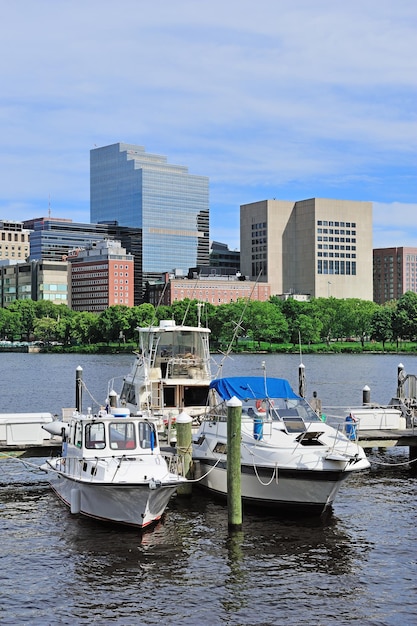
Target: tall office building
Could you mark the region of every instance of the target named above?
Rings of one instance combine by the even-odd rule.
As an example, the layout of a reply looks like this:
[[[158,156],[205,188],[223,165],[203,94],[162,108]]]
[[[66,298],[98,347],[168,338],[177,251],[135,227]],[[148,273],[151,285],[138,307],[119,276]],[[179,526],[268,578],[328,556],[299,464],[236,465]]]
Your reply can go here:
[[[242,205],[240,209],[241,249],[241,273],[269,283],[272,295],[304,294],[315,297],[357,298],[371,301],[373,297],[372,270],[372,203],[368,202],[323,199],[315,198],[296,202],[276,200],[268,200]]]
[[[373,271],[374,301],[380,304],[394,300],[399,298],[408,291],[417,292],[417,247],[393,247],[391,248],[379,248],[373,250]]]
[[[120,226],[140,228],[142,232],[142,282],[158,279],[163,272],[175,270],[186,273],[190,267],[209,264],[209,183],[207,177],[188,174],[188,167],[169,164],[166,157],[148,153],[140,146],[122,143],[94,149],[90,151],[90,218],[92,222],[108,222],[116,220]]]

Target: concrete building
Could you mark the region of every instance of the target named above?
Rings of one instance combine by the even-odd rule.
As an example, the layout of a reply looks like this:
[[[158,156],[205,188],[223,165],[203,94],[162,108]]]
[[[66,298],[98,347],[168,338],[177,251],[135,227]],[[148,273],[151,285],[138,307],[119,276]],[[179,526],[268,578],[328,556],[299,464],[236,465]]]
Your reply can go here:
[[[242,205],[240,209],[241,263],[241,274],[270,283],[272,295],[303,294],[313,297],[355,298],[373,300],[372,271],[372,203],[365,202],[314,198],[297,202],[277,200],[268,200]]]
[[[67,257],[70,264],[70,307],[76,311],[101,312],[113,305],[133,306],[134,302],[133,296],[134,286],[134,262],[133,255],[128,254],[118,241],[107,240],[91,244],[88,248],[72,250]]]
[[[379,304],[383,304],[392,300],[396,300],[408,291],[417,292],[417,247],[394,247],[390,248],[379,248],[373,250],[373,273],[374,301]]]
[[[23,222],[18,222],[6,220],[0,220],[0,261],[5,260],[17,261],[22,262],[28,260],[29,254],[29,230],[25,227]]]
[[[1,262],[0,267],[0,306],[5,307],[15,300],[31,299],[35,301],[47,300],[55,304],[68,304],[68,263],[64,262],[39,260],[35,261],[20,263],[15,262],[11,263]]]
[[[117,221],[119,225],[141,229],[142,233],[141,269],[143,285],[149,280],[157,280],[161,274],[174,268],[186,274],[189,267],[209,264],[209,183],[207,177],[189,174],[188,167],[170,164],[165,156],[147,153],[143,146],[121,143],[94,149],[90,151],[90,220],[96,223]]]
[[[150,281],[147,286],[147,300],[155,306],[160,302],[165,305],[170,305],[174,302],[186,299],[196,300],[214,305],[226,304],[241,299],[247,299],[263,301],[268,301],[271,294],[270,285],[264,282],[257,283],[241,279],[235,275],[228,276],[220,275],[204,275],[193,279],[187,278],[178,278],[173,274],[165,273],[159,281]]]

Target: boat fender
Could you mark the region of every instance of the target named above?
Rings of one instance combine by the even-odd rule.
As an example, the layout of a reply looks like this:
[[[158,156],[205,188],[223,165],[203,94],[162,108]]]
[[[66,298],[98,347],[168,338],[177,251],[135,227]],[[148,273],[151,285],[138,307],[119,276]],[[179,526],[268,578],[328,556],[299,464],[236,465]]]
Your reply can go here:
[[[161,481],[157,480],[156,480],[152,478],[149,483],[149,489],[154,490],[160,487],[161,487]]]
[[[72,514],[77,514],[80,512],[81,508],[81,493],[79,489],[73,488],[72,490],[71,488],[70,500],[71,498],[70,505],[70,509]]]

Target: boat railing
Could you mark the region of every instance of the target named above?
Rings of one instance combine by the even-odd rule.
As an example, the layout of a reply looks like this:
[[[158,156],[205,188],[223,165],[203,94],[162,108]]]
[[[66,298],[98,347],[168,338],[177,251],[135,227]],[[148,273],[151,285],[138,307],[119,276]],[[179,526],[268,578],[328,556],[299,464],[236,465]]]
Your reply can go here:
[[[161,450],[161,454],[167,463],[168,471],[172,473],[176,474],[180,476],[185,476],[184,460],[183,457],[173,452]]]
[[[166,375],[166,379],[180,378],[203,379],[207,378],[207,372],[202,359],[198,357],[179,356],[170,358],[167,360]]]

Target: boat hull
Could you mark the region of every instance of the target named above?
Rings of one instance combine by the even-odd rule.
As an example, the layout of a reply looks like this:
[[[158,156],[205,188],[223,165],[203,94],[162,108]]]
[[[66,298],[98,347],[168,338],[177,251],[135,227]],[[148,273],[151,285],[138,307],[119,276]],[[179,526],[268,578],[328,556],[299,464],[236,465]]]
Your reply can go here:
[[[316,470],[288,469],[276,467],[253,467],[253,465],[241,465],[241,496],[244,503],[284,512],[306,512],[319,515],[331,507],[340,487],[350,472],[335,470]],[[219,463],[213,460],[202,459],[197,462],[196,478],[200,478],[198,485],[212,493],[227,498],[227,468],[225,463]]]
[[[137,484],[120,484],[114,483],[102,484],[77,480],[59,472],[54,472],[50,482],[52,488],[57,495],[73,512],[92,518],[103,521],[121,524],[139,528],[144,528],[160,519],[171,497],[177,488],[178,484],[162,484],[151,489],[149,483]]]

